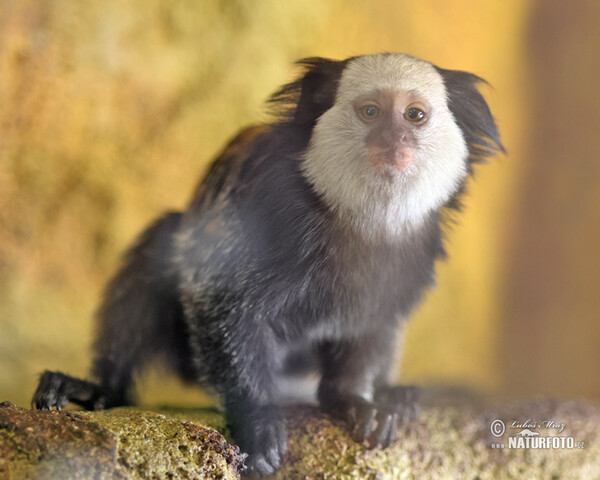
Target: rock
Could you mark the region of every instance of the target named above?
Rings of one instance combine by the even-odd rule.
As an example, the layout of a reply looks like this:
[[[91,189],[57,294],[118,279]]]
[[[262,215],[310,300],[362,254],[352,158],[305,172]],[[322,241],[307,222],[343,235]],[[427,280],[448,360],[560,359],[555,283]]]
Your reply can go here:
[[[239,448],[228,444],[222,436],[214,430],[177,418],[127,407],[98,412],[44,411],[27,410],[5,402],[0,405],[0,478],[13,480],[32,479],[161,479],[176,478],[223,479],[237,479],[245,456],[239,452]]]
[[[475,396],[431,390],[425,393],[423,413],[418,422],[399,431],[399,440],[386,450],[368,450],[352,441],[342,424],[314,410],[304,409],[289,411],[287,417],[289,430],[289,450],[277,479],[334,479],[339,480],[362,479],[370,480],[421,479],[539,479],[565,479],[600,478],[600,446],[598,436],[600,421],[600,406],[584,401],[561,402],[549,399],[542,399],[526,402],[491,403],[486,399]],[[524,424],[527,420],[540,422],[549,421],[566,424],[561,434],[554,428],[531,428],[542,435],[574,436],[574,449],[508,449],[508,436],[523,430],[511,427],[513,420]],[[494,420],[504,421],[506,432],[499,438],[492,436],[491,427]],[[493,448],[492,444],[504,444],[505,448]]]
[[[280,471],[274,478],[287,480],[338,479],[387,480],[409,478],[519,479],[524,478],[572,479],[599,478],[600,466],[600,406],[586,401],[562,401],[543,399],[525,402],[493,402],[476,395],[429,389],[425,392],[421,420],[399,430],[399,440],[386,450],[370,450],[352,441],[343,423],[332,419],[312,406],[288,406],[285,411],[289,432],[289,448]],[[6,402],[0,405],[0,478],[17,479],[141,478],[216,479],[239,478],[244,456],[213,429],[226,433],[223,418],[213,409],[160,409],[158,414],[128,407],[96,412],[60,412],[24,410]],[[573,448],[510,448],[509,438],[517,438],[526,430],[539,433],[539,437],[573,437]],[[505,432],[497,438],[491,433],[495,419],[505,424]]]

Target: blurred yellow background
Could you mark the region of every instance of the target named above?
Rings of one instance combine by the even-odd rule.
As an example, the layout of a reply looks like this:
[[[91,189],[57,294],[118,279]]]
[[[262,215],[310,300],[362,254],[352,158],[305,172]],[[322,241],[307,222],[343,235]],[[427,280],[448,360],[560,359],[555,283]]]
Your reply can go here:
[[[89,366],[94,312],[104,284],[118,266],[120,254],[149,221],[166,209],[183,208],[211,158],[241,126],[267,119],[263,102],[276,87],[294,78],[293,60],[314,55],[338,58],[383,51],[409,52],[445,68],[468,70],[487,79],[493,87],[484,90],[509,153],[478,169],[475,182],[471,182],[464,214],[448,237],[449,260],[438,266],[438,287],[430,292],[414,317],[405,340],[402,379],[418,383],[463,385],[516,397],[541,394],[563,397],[600,396],[600,253],[600,144],[600,96],[597,85],[600,72],[600,3],[593,1],[526,0],[328,1],[244,1],[134,0],[72,1],[0,0],[0,399],[27,405],[39,372],[47,367],[85,376]],[[155,373],[142,381],[141,394],[145,403],[191,403],[201,398],[197,393]]]

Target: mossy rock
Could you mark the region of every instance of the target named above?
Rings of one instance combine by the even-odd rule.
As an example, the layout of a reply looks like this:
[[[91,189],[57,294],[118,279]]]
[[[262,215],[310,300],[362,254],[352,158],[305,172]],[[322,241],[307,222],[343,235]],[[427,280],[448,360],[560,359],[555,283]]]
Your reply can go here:
[[[424,478],[507,479],[565,479],[600,478],[600,445],[598,441],[600,406],[586,401],[561,401],[542,399],[526,402],[490,402],[480,397],[435,390],[425,392],[423,413],[419,421],[400,430],[398,441],[386,450],[371,450],[351,440],[344,424],[321,413],[315,406],[286,406],[285,414],[289,432],[289,449],[276,479],[358,479],[375,480]],[[65,412],[25,410],[6,402],[0,405],[0,479],[34,479],[132,478],[223,479],[238,478],[243,468],[244,455],[217,431],[227,434],[223,418],[215,409],[188,409],[166,408],[151,412],[129,407],[96,412],[69,411]],[[511,426],[513,422],[526,423],[541,436],[574,437],[574,448],[508,449],[508,439],[524,429]],[[506,432],[499,437],[492,436],[491,427],[493,420],[502,420],[506,426]],[[540,426],[543,422],[553,422],[553,427]],[[565,425],[560,433],[556,427],[561,424]]]
[[[242,467],[244,456],[238,448],[227,443],[221,434],[200,424],[163,414],[143,411],[128,407],[96,412],[67,412],[26,410],[6,402],[0,405],[0,478],[13,480],[32,479],[176,479],[221,479],[226,480],[239,478],[238,470]],[[219,422],[213,411],[208,410],[194,415],[204,423]]]

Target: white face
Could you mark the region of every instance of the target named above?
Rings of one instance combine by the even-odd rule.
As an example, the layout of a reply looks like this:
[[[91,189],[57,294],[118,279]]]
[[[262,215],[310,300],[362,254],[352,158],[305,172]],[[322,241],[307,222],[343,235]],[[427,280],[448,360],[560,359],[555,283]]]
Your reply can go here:
[[[310,144],[303,162],[303,172],[316,190],[343,221],[349,224],[367,238],[393,240],[409,229],[416,227],[434,210],[442,206],[453,194],[467,175],[466,160],[468,153],[464,138],[448,107],[446,90],[441,76],[430,63],[402,54],[381,54],[359,57],[349,63],[342,74],[334,106],[320,117],[314,129]]]

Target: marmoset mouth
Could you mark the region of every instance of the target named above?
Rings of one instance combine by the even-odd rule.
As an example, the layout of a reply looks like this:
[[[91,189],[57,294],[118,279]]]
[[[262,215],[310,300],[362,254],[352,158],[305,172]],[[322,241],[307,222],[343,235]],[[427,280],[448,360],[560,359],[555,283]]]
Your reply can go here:
[[[413,159],[413,155],[412,148],[405,146],[394,146],[394,147],[374,149],[376,150],[369,156],[370,163],[377,169],[388,171],[391,173],[396,172],[404,172],[411,166]]]

